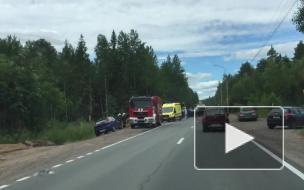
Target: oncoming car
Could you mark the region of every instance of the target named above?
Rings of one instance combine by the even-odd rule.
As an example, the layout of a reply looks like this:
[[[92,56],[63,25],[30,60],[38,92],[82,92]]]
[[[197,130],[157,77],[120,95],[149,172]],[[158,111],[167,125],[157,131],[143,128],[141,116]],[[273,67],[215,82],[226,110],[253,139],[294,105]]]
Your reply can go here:
[[[229,117],[228,119],[229,114],[225,112],[226,111],[222,108],[206,108],[204,112],[203,118],[202,122],[203,132],[207,132],[212,128],[222,128],[224,131],[225,129],[225,123],[229,123]]]

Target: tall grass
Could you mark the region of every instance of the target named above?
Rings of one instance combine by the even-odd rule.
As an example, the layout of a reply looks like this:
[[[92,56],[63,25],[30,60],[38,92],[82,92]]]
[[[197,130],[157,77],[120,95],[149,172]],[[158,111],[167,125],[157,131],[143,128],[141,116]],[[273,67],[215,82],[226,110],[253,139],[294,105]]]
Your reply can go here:
[[[85,121],[81,121],[69,123],[65,122],[53,121],[49,121],[40,133],[35,134],[27,130],[18,130],[14,133],[9,134],[3,131],[0,131],[0,144],[5,144],[20,143],[26,141],[43,140],[50,141],[58,145],[62,144],[66,142],[71,142],[93,138],[95,135],[93,127],[93,123],[88,123]]]

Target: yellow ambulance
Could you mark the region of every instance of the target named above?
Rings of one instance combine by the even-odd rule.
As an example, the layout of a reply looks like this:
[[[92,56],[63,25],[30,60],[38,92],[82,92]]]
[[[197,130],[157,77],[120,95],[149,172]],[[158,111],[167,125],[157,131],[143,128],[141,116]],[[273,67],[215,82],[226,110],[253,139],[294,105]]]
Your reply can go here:
[[[165,121],[174,121],[178,119],[179,120],[183,119],[182,118],[182,111],[180,103],[165,103],[164,105],[163,103],[162,110],[162,120]]]

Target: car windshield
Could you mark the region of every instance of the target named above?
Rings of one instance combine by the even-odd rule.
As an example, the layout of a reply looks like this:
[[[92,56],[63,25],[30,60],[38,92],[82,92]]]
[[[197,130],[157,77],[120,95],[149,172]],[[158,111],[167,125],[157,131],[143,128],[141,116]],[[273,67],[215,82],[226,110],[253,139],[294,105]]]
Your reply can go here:
[[[207,110],[206,113],[207,116],[218,115],[220,115],[225,114],[224,110],[220,109],[209,109],[211,110]]]
[[[271,113],[276,113],[274,112],[281,113],[282,113],[282,109],[278,108],[275,108],[271,110]],[[290,113],[290,109],[288,108],[282,108],[284,109],[284,113]]]
[[[162,112],[164,113],[168,113],[173,112],[173,107],[165,107],[167,108],[162,108]]]
[[[149,99],[140,99],[136,100],[131,100],[131,104],[130,102],[131,108],[147,108],[151,107],[151,100]]]
[[[253,108],[241,108],[241,111],[253,111],[255,109]]]
[[[108,118],[104,118],[99,121],[95,123],[97,124],[102,124],[110,120]]]

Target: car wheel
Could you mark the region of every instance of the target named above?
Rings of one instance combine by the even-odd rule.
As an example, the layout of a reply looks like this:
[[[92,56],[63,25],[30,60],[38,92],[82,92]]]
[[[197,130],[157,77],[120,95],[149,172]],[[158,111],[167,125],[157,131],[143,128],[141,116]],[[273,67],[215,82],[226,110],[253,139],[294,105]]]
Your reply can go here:
[[[238,121],[241,122],[241,120],[242,119],[238,118]]]
[[[157,126],[161,126],[161,119],[158,123],[157,121]]]
[[[257,121],[257,118],[255,118],[254,121]]]
[[[275,127],[275,125],[268,124],[268,128],[270,129],[274,129]]]
[[[134,129],[135,127],[134,123],[133,126],[131,123],[131,128]]]
[[[116,131],[115,127],[113,126],[112,125],[111,131],[114,132]]]
[[[120,123],[120,129],[123,129],[124,127],[122,123]]]
[[[205,124],[203,124],[203,132],[208,132],[209,130],[207,125]]]
[[[100,136],[100,133],[99,132],[95,132],[96,137]]]
[[[296,121],[293,121],[289,127],[288,125],[289,128],[296,129]]]

